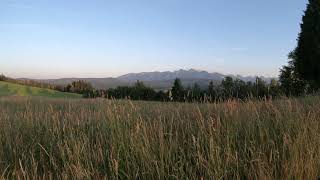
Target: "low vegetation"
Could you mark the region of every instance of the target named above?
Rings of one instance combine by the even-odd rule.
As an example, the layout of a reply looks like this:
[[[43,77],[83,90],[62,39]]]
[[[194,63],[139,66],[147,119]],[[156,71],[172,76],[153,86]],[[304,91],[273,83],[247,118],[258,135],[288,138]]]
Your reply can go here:
[[[49,89],[34,87],[17,84],[8,82],[0,81],[0,97],[3,96],[38,96],[56,98],[79,98],[82,96],[78,94],[77,94],[61,92]]]
[[[320,109],[320,97],[309,97],[302,99],[286,99],[271,101],[251,101],[244,103],[237,101],[229,101],[217,104],[167,103],[97,99],[81,99],[75,100],[12,97],[0,99],[0,174],[3,178],[32,179],[140,179],[289,179],[317,179],[320,175]]]

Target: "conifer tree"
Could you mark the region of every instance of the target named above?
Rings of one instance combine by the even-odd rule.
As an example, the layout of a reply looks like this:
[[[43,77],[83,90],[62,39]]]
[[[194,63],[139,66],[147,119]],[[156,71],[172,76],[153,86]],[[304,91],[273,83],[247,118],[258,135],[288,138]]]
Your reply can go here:
[[[298,45],[295,51],[296,58],[294,62],[294,66],[295,70],[301,79],[308,81],[311,86],[315,86],[316,88],[320,88],[320,0],[310,0],[302,20],[303,21],[301,25],[301,31],[298,38]]]
[[[172,97],[174,101],[183,101],[184,99],[184,89],[183,87],[180,79],[176,78],[174,82],[174,84],[172,88]]]

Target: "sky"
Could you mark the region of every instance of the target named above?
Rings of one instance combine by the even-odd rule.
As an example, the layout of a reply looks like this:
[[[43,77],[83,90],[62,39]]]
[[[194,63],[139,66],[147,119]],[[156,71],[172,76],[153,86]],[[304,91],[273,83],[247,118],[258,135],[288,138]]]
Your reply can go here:
[[[301,19],[308,0],[171,0],[0,0],[0,73],[13,77],[40,78],[85,77],[113,77],[132,72],[169,71],[181,69],[196,69],[227,74],[278,76],[280,66],[287,64],[287,55],[296,45],[297,36],[300,30]]]

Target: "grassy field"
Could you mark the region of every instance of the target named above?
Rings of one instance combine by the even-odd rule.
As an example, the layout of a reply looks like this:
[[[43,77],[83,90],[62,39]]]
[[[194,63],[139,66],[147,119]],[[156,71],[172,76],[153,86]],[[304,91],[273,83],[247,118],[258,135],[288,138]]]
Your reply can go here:
[[[56,91],[53,90],[40,88],[27,86],[12,83],[1,81],[0,82],[0,97],[7,96],[38,96],[42,97],[61,98],[81,98],[81,95],[71,93],[67,93]]]
[[[40,179],[203,179],[317,179],[320,175],[320,97],[310,97],[302,99],[288,99],[273,101],[243,103],[234,101],[217,104],[197,104],[141,102],[102,100],[73,100],[13,97],[0,99],[0,174],[3,178]]]

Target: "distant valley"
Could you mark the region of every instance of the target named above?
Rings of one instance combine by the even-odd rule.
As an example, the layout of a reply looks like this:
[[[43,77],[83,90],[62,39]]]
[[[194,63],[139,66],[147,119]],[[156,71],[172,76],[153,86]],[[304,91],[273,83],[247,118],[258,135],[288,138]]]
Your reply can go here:
[[[192,69],[186,70],[181,69],[176,71],[152,72],[131,73],[127,74],[114,78],[72,78],[50,79],[38,79],[35,81],[43,82],[55,85],[66,85],[74,81],[83,80],[89,82],[97,89],[103,89],[114,88],[118,86],[130,86],[134,84],[137,80],[142,81],[148,86],[158,90],[165,90],[171,88],[175,78],[181,79],[182,83],[185,87],[191,86],[195,83],[198,83],[200,87],[204,88],[208,86],[209,82],[212,81],[216,84],[219,84],[226,76],[230,76],[235,79],[237,78],[247,82],[249,81],[254,82],[257,76],[246,76],[232,75],[228,75],[217,73],[210,73],[206,71]],[[267,77],[259,77],[268,82],[273,78]]]

